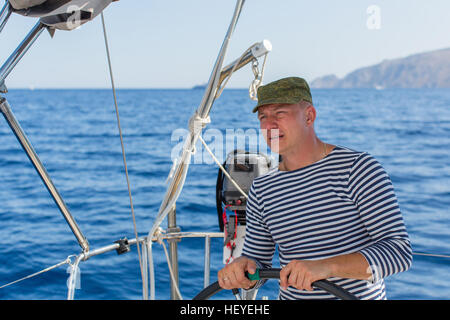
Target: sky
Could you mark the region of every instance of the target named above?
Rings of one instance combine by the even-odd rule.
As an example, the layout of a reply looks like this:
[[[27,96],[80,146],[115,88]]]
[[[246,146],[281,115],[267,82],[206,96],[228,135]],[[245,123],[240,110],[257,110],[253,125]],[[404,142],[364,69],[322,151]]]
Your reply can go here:
[[[450,0],[341,0],[318,0],[314,1],[298,0],[246,0],[225,59],[226,64],[236,59],[253,43],[268,39],[273,47],[268,57],[264,78],[265,83],[287,76],[299,76],[311,81],[320,76],[334,74],[341,77],[358,68],[379,63],[385,59],[399,58],[412,54],[450,47]],[[231,0],[121,0],[110,5],[104,11],[116,87],[121,88],[187,88],[207,82],[232,16],[236,2]],[[101,20],[99,15],[92,21],[73,31],[57,31],[53,38],[45,31],[6,80],[8,88],[108,88],[110,84]],[[3,63],[38,20],[13,14],[0,35],[0,58]],[[248,88],[253,78],[252,69],[248,66],[235,73],[228,84],[228,88]]]

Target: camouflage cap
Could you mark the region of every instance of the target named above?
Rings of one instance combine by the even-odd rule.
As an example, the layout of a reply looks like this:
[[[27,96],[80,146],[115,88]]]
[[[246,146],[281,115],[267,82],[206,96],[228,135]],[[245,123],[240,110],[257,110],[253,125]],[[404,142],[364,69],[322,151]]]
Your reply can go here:
[[[295,104],[301,101],[306,101],[312,103],[312,99],[309,86],[303,78],[295,77],[287,77],[289,78],[284,78],[259,87],[257,93],[258,102],[253,111],[255,114],[260,106],[271,104]]]

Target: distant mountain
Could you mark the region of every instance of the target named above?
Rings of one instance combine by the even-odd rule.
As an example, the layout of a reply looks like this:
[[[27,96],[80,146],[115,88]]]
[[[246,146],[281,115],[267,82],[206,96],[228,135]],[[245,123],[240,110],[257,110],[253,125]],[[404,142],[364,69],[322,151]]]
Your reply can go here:
[[[316,79],[311,82],[311,87],[316,88],[450,88],[450,48],[411,55],[403,58],[389,60],[385,60],[378,64],[372,66],[360,68],[350,73],[343,78],[339,78],[334,75],[327,75]]]
[[[195,90],[202,89],[206,89],[207,85],[208,84],[203,84],[201,85],[196,85],[191,88]]]

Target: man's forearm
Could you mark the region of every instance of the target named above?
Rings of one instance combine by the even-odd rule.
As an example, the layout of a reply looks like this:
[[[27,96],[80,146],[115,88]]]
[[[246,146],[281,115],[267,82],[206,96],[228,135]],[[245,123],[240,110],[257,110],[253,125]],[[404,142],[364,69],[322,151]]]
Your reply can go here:
[[[372,276],[370,267],[365,257],[361,253],[357,252],[356,253],[346,254],[333,257],[322,260],[330,269],[331,277],[350,278],[352,279],[369,280]]]

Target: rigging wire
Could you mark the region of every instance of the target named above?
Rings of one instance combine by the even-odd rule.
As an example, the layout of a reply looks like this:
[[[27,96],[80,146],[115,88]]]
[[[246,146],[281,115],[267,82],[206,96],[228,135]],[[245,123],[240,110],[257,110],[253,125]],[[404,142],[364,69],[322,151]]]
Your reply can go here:
[[[253,100],[253,97],[256,97],[256,92],[258,88],[262,83],[262,81],[266,64],[268,54],[267,52],[264,56],[263,64],[261,72],[257,68],[257,58],[254,58],[254,62],[256,62],[253,66],[253,70],[255,78],[250,87],[249,94],[251,99]],[[243,195],[247,200],[248,196],[228,173],[221,164],[210,149],[200,134],[199,139],[207,151],[222,171],[233,184],[242,195]],[[244,57],[257,43],[255,43],[248,48],[238,59],[232,69],[230,73],[221,87],[217,91],[214,99],[218,99],[221,95],[231,77],[236,70],[241,61]]]
[[[14,281],[8,283],[4,285],[0,286],[0,289],[4,288],[22,281],[32,278],[41,274],[52,270],[61,266],[65,264],[71,264],[70,255],[69,257],[59,263],[41,270],[37,272],[21,278]]]
[[[101,11],[101,16],[105,46],[107,57],[109,69],[110,77],[114,100],[116,114],[121,146],[126,178],[132,216],[134,232],[136,239],[138,239],[138,235],[135,216],[133,203],[130,184],[127,166],[125,150],[124,145],[122,132],[120,123],[120,119],[117,100],[111,61],[106,29],[104,15]],[[144,280],[144,275],[142,259],[140,247],[138,243],[137,248],[140,268],[142,281],[143,293],[144,299],[148,298],[147,297],[147,287]]]
[[[52,266],[50,266],[44,269],[16,280],[0,286],[0,290],[4,288],[23,281],[37,276],[44,273],[48,272],[61,266],[66,264],[70,265],[72,264],[71,259],[73,255],[68,257],[64,260]],[[450,260],[450,255],[438,254],[425,253],[413,252],[413,255],[422,256],[427,256],[441,258],[449,258]],[[172,278],[174,277],[173,272],[171,268],[169,262],[169,271]],[[157,242],[163,241],[161,237],[157,233]],[[163,244],[166,256],[168,260],[168,255],[167,250]],[[180,297],[181,295],[178,287],[176,287],[177,292]]]
[[[204,147],[211,156],[216,163],[222,171],[226,176],[233,184],[242,195],[247,199],[248,199],[248,195],[244,192],[234,179],[233,179],[222,165],[218,160],[209,147],[206,143],[201,136],[199,136],[199,140],[200,140]]]
[[[164,251],[166,258],[169,271],[172,282],[177,295],[180,300],[183,300],[182,296],[180,292],[179,287],[176,280],[175,275],[172,268],[169,255],[166,246],[164,242],[163,236],[164,230],[160,227],[159,226],[155,234],[156,238],[156,240],[159,244],[163,246]]]
[[[426,256],[442,258],[450,258],[450,255],[437,254],[425,253],[414,252],[411,254],[418,256]]]

